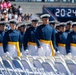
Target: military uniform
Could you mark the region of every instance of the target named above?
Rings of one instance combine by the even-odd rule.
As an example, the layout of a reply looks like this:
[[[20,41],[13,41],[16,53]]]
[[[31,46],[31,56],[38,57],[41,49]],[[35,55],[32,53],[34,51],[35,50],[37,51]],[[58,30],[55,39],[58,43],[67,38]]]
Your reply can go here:
[[[28,54],[34,56],[38,55],[37,45],[38,45],[36,37],[36,31],[37,27],[34,27],[32,26],[28,28],[25,33],[23,42],[24,42],[23,46],[24,44],[24,50],[27,51],[28,49]],[[37,22],[35,23],[39,22],[36,20],[32,20],[32,22]]]
[[[65,32],[60,32],[56,33],[56,40],[57,38],[56,42],[58,49],[61,54],[66,55],[66,45],[67,37],[67,33]]]
[[[71,56],[76,56],[76,32],[74,30],[72,31],[68,34],[66,47],[67,53],[71,53],[73,55]],[[76,23],[73,23],[73,26],[76,26]]]
[[[72,25],[72,21],[68,21],[66,24],[66,28],[69,26],[69,29],[66,29],[66,31],[64,32],[68,33],[72,31],[71,29]]]
[[[23,33],[23,30],[22,32],[20,28],[21,37],[22,39],[21,38],[22,42],[22,54],[24,54],[24,48],[23,43],[23,39],[25,32],[25,30]],[[23,24],[19,27],[22,28],[20,27],[26,28],[26,26],[27,25]]]
[[[5,32],[5,31],[0,30],[0,56],[3,56],[4,55],[3,44],[3,39]],[[5,23],[1,22],[0,25],[7,25]]]
[[[10,29],[10,30],[7,31],[4,36],[3,41],[3,45],[4,51],[5,53],[9,52],[9,54],[13,57],[21,56],[20,55],[20,53],[22,48],[22,44],[21,35],[19,31]],[[15,24],[14,23],[16,22],[11,21],[11,23]]]
[[[38,42],[38,46],[40,47],[41,45],[41,49],[39,48],[38,52],[39,56],[51,56],[49,55],[54,56],[55,54],[55,49],[54,49],[56,45],[56,40],[55,33],[55,29],[51,26],[48,24],[47,25],[44,24],[40,25],[37,29],[36,35]],[[42,18],[47,18],[47,20],[50,16],[47,14],[45,14],[40,17]]]
[[[68,33],[67,33],[64,31],[58,31],[60,32],[56,33],[56,40],[57,38],[56,42],[58,49],[61,54],[66,55],[67,54],[66,51],[66,44]],[[65,28],[65,24],[64,23],[60,23],[59,26],[59,30],[61,28]]]

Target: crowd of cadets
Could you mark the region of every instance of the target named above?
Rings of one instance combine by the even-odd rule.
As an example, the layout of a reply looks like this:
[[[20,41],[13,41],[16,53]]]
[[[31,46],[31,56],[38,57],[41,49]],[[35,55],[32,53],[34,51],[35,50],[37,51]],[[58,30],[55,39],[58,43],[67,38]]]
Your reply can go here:
[[[9,22],[10,28],[9,30],[6,30],[6,23],[4,22],[0,22],[0,56],[9,55],[13,57],[19,56],[17,57],[19,57],[23,55],[27,55],[28,54],[34,56],[54,56],[59,54],[66,55],[71,55],[75,56],[76,54],[76,22],[73,22],[69,21],[66,23],[58,23],[57,25],[55,21],[49,21],[49,19],[50,15],[46,14],[42,14],[44,15],[41,15],[42,24],[40,26],[38,23],[38,19],[32,19],[31,21],[32,23],[28,25],[22,24],[19,26],[14,19]]]

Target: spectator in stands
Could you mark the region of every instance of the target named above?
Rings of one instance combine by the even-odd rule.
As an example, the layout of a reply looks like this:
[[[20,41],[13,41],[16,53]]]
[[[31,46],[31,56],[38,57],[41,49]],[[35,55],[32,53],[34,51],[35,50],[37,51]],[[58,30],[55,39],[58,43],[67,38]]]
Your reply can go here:
[[[19,4],[17,11],[18,9],[17,13],[18,11],[18,15],[21,15],[22,13],[22,9],[20,5]]]
[[[26,14],[24,14],[24,20],[26,20]]]
[[[26,16],[26,22],[30,22],[29,16]]]
[[[18,16],[17,11],[14,15],[14,17],[17,21],[18,20]]]
[[[4,18],[7,23],[8,20],[8,12],[6,11],[4,11]]]
[[[3,10],[3,3],[0,3],[0,9]]]
[[[13,13],[12,12],[8,12],[8,19],[11,20],[12,18]]]
[[[17,18],[18,22],[20,22],[22,21],[22,19],[21,15],[18,15],[18,20]]]
[[[11,4],[10,10],[9,8],[8,13],[11,12],[13,13],[12,6]]]
[[[29,18],[31,20],[35,17],[31,14]]]
[[[16,4],[14,4],[13,6],[12,4],[12,10],[14,15],[17,11]]]

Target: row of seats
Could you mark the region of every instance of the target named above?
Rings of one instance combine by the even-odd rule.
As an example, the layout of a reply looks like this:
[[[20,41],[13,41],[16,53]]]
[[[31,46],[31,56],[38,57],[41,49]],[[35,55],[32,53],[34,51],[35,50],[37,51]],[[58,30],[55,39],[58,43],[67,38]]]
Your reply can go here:
[[[47,56],[23,56],[19,58],[15,57],[17,58],[13,58],[9,56],[5,57],[0,57],[0,75],[76,75],[76,70],[75,72],[76,68],[76,57],[72,57],[59,55],[60,56],[50,57],[52,56],[45,57]]]

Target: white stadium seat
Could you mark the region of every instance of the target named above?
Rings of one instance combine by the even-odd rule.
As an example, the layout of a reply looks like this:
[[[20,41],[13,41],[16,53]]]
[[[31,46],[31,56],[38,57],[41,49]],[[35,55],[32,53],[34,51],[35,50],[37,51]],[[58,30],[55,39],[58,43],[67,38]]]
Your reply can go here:
[[[16,73],[12,65],[9,60],[2,60],[4,65],[7,70],[9,74],[9,75],[13,74],[11,75],[19,75],[17,74],[19,72],[17,70],[17,73]]]
[[[39,69],[43,68],[42,64],[42,60],[38,59],[34,59],[33,62],[34,67],[38,68]]]
[[[12,60],[12,63],[13,67],[18,69],[18,71],[22,74],[20,75],[25,75],[26,73],[26,71],[25,71],[23,66],[20,61],[15,59],[16,60]]]
[[[75,75],[76,75],[76,62],[73,62],[75,61],[68,59],[70,60],[66,59],[68,60],[65,60],[68,67],[71,72]]]
[[[61,62],[55,61],[55,66],[58,71],[58,72],[63,73],[66,75],[71,75],[71,73],[68,68],[66,64],[63,62]]]
[[[48,62],[43,62],[42,65],[44,69],[48,72],[52,72],[56,73],[57,71],[53,65],[54,64],[52,64]]]

